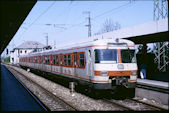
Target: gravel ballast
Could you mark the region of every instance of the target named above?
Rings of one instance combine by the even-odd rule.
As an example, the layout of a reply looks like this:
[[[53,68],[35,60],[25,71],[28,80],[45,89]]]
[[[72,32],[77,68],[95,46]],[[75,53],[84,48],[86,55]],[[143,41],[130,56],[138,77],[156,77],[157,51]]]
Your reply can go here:
[[[64,87],[58,84],[44,78],[36,75],[30,72],[28,72],[20,68],[8,65],[5,66],[10,70],[12,70],[9,68],[11,68],[18,71],[24,75],[32,81],[38,84],[47,90],[65,101],[74,106],[76,106],[74,107],[79,109],[77,110],[84,111],[121,111],[121,109],[117,107],[113,106],[113,104],[107,103],[101,100],[96,100],[92,98],[86,96],[82,94],[74,92],[73,95],[70,93],[70,89]],[[42,91],[34,85],[34,84],[27,80],[22,76],[18,74],[14,73],[14,75],[24,83],[28,88],[30,90],[52,111],[59,111],[58,107],[57,102],[48,95],[44,94],[44,92]],[[59,109],[62,110],[64,109]]]

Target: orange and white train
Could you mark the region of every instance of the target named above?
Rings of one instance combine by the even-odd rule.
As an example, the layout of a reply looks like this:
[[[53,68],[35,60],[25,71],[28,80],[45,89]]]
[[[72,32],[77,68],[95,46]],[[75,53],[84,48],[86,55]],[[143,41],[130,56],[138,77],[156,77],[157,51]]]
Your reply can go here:
[[[29,55],[20,56],[19,60],[19,64],[26,67],[35,69],[51,73],[56,74],[56,76],[61,76],[75,80],[79,84],[85,84],[95,89],[112,89],[117,86],[121,85],[126,87],[127,88],[135,88],[136,85],[137,73],[138,68],[137,67],[135,51],[134,44],[133,42],[125,39],[94,39],[94,40],[86,42],[77,43],[64,47],[63,47],[56,49],[48,50],[27,54]]]

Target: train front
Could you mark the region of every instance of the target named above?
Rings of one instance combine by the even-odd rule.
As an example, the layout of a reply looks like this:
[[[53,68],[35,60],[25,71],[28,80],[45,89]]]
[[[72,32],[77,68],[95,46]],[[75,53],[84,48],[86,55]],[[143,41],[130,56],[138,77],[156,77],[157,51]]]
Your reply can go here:
[[[134,88],[136,87],[137,73],[137,68],[136,57],[135,52],[134,43],[128,40],[121,39],[119,40],[114,41],[116,42],[110,41],[105,41],[103,45],[105,46],[98,46],[98,47],[94,49],[95,58],[94,69],[94,77],[95,81],[99,81],[94,83],[94,88],[97,89],[114,89],[118,87],[119,86],[123,86],[127,88]]]

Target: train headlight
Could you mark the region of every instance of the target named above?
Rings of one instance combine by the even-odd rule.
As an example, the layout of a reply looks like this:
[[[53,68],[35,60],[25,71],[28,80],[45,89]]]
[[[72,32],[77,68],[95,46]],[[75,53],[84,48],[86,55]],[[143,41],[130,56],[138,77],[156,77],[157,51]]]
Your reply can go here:
[[[107,71],[103,71],[99,74],[102,76],[108,76],[108,72]]]
[[[124,69],[124,65],[122,64],[118,64],[117,67],[119,69]]]
[[[136,75],[135,76],[137,75],[137,71],[135,69],[133,72],[132,70],[132,75]]]

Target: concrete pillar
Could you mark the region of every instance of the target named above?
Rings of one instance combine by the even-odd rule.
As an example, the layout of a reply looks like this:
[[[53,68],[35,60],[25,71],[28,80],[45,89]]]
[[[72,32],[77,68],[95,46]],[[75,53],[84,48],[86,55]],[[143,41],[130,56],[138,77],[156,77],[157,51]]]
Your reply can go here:
[[[69,82],[70,93],[71,93],[73,97],[74,95],[75,82]]]

